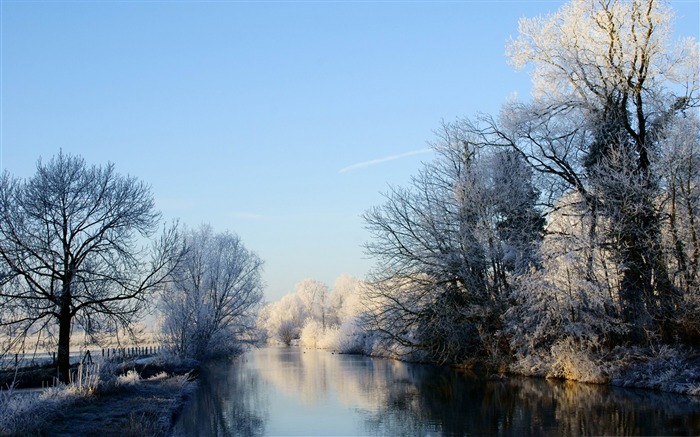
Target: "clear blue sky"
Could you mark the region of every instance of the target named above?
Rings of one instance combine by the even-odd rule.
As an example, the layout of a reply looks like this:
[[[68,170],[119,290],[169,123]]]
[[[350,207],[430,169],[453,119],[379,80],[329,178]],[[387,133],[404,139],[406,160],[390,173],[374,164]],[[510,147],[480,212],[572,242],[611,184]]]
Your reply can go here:
[[[81,155],[90,163],[114,162],[118,171],[139,177],[151,185],[158,207],[167,219],[176,218],[191,226],[209,222],[217,230],[235,232],[265,260],[266,299],[275,301],[306,277],[329,283],[343,272],[362,278],[371,266],[360,245],[368,239],[360,214],[380,202],[389,184],[402,185],[433,155],[426,149],[441,121],[482,112],[494,113],[515,92],[527,98],[530,79],[507,64],[503,49],[509,37],[517,35],[517,19],[555,11],[563,1],[331,2],[136,1],[1,1],[2,168],[20,177],[32,176],[38,157],[49,158],[60,150]],[[678,34],[699,37],[699,0],[670,2],[677,12]]]

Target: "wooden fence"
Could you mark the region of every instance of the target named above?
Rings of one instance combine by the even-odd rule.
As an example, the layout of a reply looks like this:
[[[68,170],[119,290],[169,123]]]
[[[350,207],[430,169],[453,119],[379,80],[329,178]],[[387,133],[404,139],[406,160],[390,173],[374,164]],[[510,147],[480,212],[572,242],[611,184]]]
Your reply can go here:
[[[154,355],[163,351],[162,345],[151,345],[149,346],[113,347],[105,348],[100,348],[84,349],[73,352],[70,359],[71,363],[91,364],[95,358],[101,357],[103,359],[121,359]],[[56,365],[56,351],[51,352],[35,353],[22,353],[6,354],[4,357],[0,356],[0,369],[4,369],[47,364]]]

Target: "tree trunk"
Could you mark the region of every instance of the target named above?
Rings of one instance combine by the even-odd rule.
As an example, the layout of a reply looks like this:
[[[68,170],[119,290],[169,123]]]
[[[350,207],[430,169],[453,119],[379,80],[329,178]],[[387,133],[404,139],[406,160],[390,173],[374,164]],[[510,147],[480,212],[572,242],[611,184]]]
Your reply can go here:
[[[649,300],[648,296],[652,294],[651,290],[652,286],[642,254],[635,248],[628,248],[622,251],[621,257],[623,261],[622,276],[620,287],[620,296],[623,320],[629,325],[629,339],[635,344],[641,343],[646,339],[645,334],[650,328]]]
[[[641,340],[651,340],[643,338],[645,331],[660,333],[665,341],[672,341],[673,334],[674,316],[678,302],[677,292],[671,282],[661,251],[659,220],[651,205],[651,198],[639,201],[640,210],[624,216],[622,225],[625,230],[622,236],[623,247],[620,253],[623,266],[623,275],[620,296],[623,303],[623,317],[627,323],[631,324],[632,340],[637,342]]]
[[[70,291],[70,285],[64,287],[61,303],[60,314],[58,319],[59,325],[58,351],[57,356],[58,375],[60,382],[69,383],[70,359],[70,335],[72,315],[71,316],[70,305],[71,298]]]

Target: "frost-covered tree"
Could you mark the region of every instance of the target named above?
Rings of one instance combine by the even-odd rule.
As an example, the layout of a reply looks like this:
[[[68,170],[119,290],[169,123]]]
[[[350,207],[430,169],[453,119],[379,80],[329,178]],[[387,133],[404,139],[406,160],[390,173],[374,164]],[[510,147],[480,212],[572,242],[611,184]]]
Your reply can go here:
[[[275,339],[286,345],[290,345],[292,341],[300,337],[301,330],[308,317],[308,312],[306,306],[299,295],[295,293],[288,293],[278,301],[267,304],[262,310],[259,315],[257,324],[259,329],[265,332],[264,336],[268,339]]]
[[[658,202],[664,191],[657,163],[659,152],[669,147],[668,128],[684,117],[693,116],[698,103],[700,87],[698,44],[692,38],[671,44],[672,12],[662,0],[573,0],[549,16],[521,20],[519,37],[509,43],[508,54],[517,67],[531,66],[534,98],[528,102],[513,101],[505,105],[498,119],[483,117],[467,124],[477,143],[511,148],[542,176],[540,189],[550,207],[562,196],[577,192],[586,205],[584,214],[593,217],[588,222],[590,240],[611,248],[616,267],[623,273],[615,294],[620,301],[623,321],[630,326],[629,339],[639,342],[650,333],[659,333],[669,340],[677,334],[674,319],[681,297],[669,271],[662,238],[665,218]],[[580,267],[590,276],[594,275],[595,253],[589,250]]]
[[[332,292],[329,297],[330,317],[330,323],[341,325],[356,317],[366,309],[362,301],[362,295],[364,288],[364,282],[348,274],[341,274],[334,282]]]
[[[320,324],[323,330],[326,330],[327,321],[326,319],[328,311],[328,298],[329,290],[327,285],[317,280],[311,279],[305,279],[296,284],[295,289],[295,293],[301,300],[305,308],[307,316]]]
[[[321,281],[306,278],[295,285],[295,291],[284,296],[278,301],[266,305],[259,314],[257,325],[262,337],[288,345],[297,339],[305,346],[356,352],[363,350],[364,332],[363,316],[367,306],[363,302],[365,283],[347,274],[337,277],[332,291]]]
[[[652,318],[665,322],[672,320],[676,296],[660,248],[660,219],[654,200],[659,188],[657,175],[654,171],[655,148],[664,147],[662,133],[671,121],[698,104],[700,85],[697,42],[689,39],[671,47],[670,40],[672,12],[661,0],[612,1],[608,0],[575,0],[547,19],[525,19],[521,21],[519,38],[509,47],[512,61],[519,66],[531,64],[535,69],[533,74],[537,105],[548,104],[560,109],[561,114],[549,113],[555,119],[581,117],[587,134],[578,145],[584,154],[582,164],[589,182],[584,189],[589,195],[591,206],[612,220],[613,229],[609,239],[615,246],[617,261],[623,275],[619,291],[624,319],[633,326],[634,337],[639,337],[641,327],[651,325]],[[518,138],[517,147],[522,151],[529,141]]]
[[[26,179],[15,178],[6,173],[0,178],[0,327],[7,329],[0,336],[9,334],[21,338],[35,332],[52,333],[56,324],[58,329],[58,346],[57,361],[60,381],[68,382],[71,332],[76,326],[91,336],[124,328],[128,330],[143,313],[152,297],[161,287],[180,256],[179,238],[175,227],[167,228],[159,239],[155,239],[150,249],[140,247],[140,243],[155,236],[160,219],[150,188],[133,177],[119,175],[111,163],[104,166],[88,166],[82,158],[60,153],[46,163],[38,161],[36,175]]]
[[[611,337],[624,333],[625,326],[620,323],[618,301],[614,292],[621,279],[621,274],[615,267],[611,252],[590,239],[589,226],[593,218],[579,193],[573,193],[558,200],[553,211],[549,214],[545,237],[541,247],[542,255],[541,268],[520,276],[517,281],[514,297],[517,304],[508,309],[512,346],[517,358],[523,360],[540,350],[549,350],[558,343],[571,339],[579,348],[587,350],[608,346],[612,341]],[[580,268],[585,265],[592,250],[595,263],[590,271]]]
[[[678,333],[685,342],[697,344],[700,334],[700,121],[697,116],[676,119],[664,132],[663,142],[666,146],[660,152],[658,163],[658,171],[661,176],[660,184],[664,189],[659,201],[660,211],[664,221],[663,234],[663,247],[668,259],[670,277],[681,295],[675,314],[679,329]]]
[[[368,228],[375,238],[367,244],[367,252],[377,259],[379,268],[374,272],[368,298],[373,307],[371,329],[381,332],[392,341],[412,351],[420,351],[426,360],[455,361],[476,355],[498,354],[500,347],[497,333],[500,329],[500,318],[509,295],[510,275],[535,262],[537,242],[541,235],[542,221],[535,207],[537,195],[531,182],[531,173],[517,154],[476,147],[461,123],[446,124],[435,147],[439,157],[435,162],[426,165],[408,188],[395,188],[387,194],[385,204],[369,211],[365,216]]]
[[[213,355],[224,354],[237,347],[240,341],[253,333],[256,313],[263,296],[261,277],[263,262],[255,253],[248,250],[237,235],[229,233],[215,233],[210,226],[204,225],[197,229],[186,232],[185,241],[186,252],[178,268],[172,272],[169,285],[161,295],[161,309],[163,316],[161,332],[163,341],[175,352],[181,356],[198,359]]]

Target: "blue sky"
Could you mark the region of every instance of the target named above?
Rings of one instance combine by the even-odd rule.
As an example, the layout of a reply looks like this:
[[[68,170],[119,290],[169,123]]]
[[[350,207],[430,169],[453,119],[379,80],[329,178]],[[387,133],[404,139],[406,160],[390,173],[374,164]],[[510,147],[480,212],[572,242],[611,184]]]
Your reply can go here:
[[[32,176],[38,157],[47,159],[59,151],[82,155],[91,164],[114,162],[119,172],[136,176],[150,184],[163,216],[191,226],[209,222],[216,230],[235,232],[265,260],[266,299],[275,301],[306,277],[329,283],[343,272],[363,278],[373,263],[364,256],[361,245],[369,238],[360,216],[367,209],[380,203],[388,185],[404,185],[432,155],[428,146],[441,122],[480,112],[494,113],[510,95],[529,96],[529,77],[506,63],[505,41],[517,35],[517,19],[555,11],[562,1],[332,2],[134,1],[1,1],[1,167],[20,177]],[[700,36],[700,1],[671,1],[677,15],[677,31],[681,36]]]

